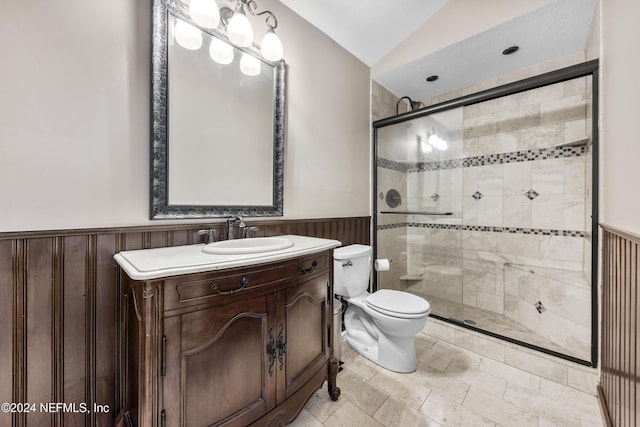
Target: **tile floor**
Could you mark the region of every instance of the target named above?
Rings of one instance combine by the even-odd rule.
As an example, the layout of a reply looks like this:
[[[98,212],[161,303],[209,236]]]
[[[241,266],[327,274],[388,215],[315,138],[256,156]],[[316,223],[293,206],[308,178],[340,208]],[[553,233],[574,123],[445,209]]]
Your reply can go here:
[[[432,426],[475,426],[599,427],[603,425],[596,397],[531,374],[420,333],[416,339],[418,358],[417,370],[410,374],[399,374],[385,370],[356,353],[343,342],[342,349],[343,371],[337,376],[341,394],[337,402],[331,402],[325,386],[311,397],[298,417],[291,425],[295,427],[347,426],[352,427],[399,426],[403,427]]]

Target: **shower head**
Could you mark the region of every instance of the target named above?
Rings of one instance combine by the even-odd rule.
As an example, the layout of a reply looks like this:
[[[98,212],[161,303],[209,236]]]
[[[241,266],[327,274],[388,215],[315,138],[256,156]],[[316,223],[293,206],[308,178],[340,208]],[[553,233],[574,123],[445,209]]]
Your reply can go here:
[[[399,105],[402,100],[408,100],[409,106],[410,104],[411,111],[418,109],[423,105],[420,101],[413,101],[410,97],[406,96],[402,96],[398,101],[396,105],[396,114],[399,114]]]

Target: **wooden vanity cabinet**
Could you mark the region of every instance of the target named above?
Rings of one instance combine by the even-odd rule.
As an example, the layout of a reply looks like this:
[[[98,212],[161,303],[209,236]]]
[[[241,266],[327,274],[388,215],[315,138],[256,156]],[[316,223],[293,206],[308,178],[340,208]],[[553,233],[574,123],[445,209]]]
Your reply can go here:
[[[126,383],[123,400],[139,426],[210,426],[283,425],[292,421],[308,399],[328,379],[330,397],[336,401],[340,393],[336,385],[337,364],[330,341],[332,334],[332,250],[273,263],[145,281],[128,280],[125,298],[128,307],[125,325],[127,340],[124,346]]]

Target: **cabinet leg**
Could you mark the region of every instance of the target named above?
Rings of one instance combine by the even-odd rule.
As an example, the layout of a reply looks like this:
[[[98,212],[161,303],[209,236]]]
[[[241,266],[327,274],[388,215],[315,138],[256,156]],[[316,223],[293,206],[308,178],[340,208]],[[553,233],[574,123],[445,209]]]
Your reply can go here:
[[[338,360],[334,357],[332,357],[329,362],[329,371],[328,386],[328,390],[330,397],[333,401],[337,401],[340,395],[340,390],[337,386],[337,377],[339,366]]]

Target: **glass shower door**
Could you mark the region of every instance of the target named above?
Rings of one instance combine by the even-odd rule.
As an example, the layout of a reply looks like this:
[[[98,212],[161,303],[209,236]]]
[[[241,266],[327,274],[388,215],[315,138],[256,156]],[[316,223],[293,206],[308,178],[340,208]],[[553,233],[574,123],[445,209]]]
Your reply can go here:
[[[463,141],[463,120],[462,107],[451,110],[414,118],[376,129],[376,179],[375,224],[376,228],[375,257],[390,260],[390,270],[376,272],[377,289],[393,289],[405,291],[418,295],[429,301],[433,315],[463,321],[462,242],[462,207],[463,182],[462,163]]]
[[[555,71],[375,122],[374,241],[375,257],[391,259],[390,270],[376,273],[377,289],[396,289],[417,294],[429,301],[434,316],[495,337],[588,366],[595,366],[598,357],[597,336],[598,199],[597,195],[598,133],[597,121],[598,61],[591,61]]]

